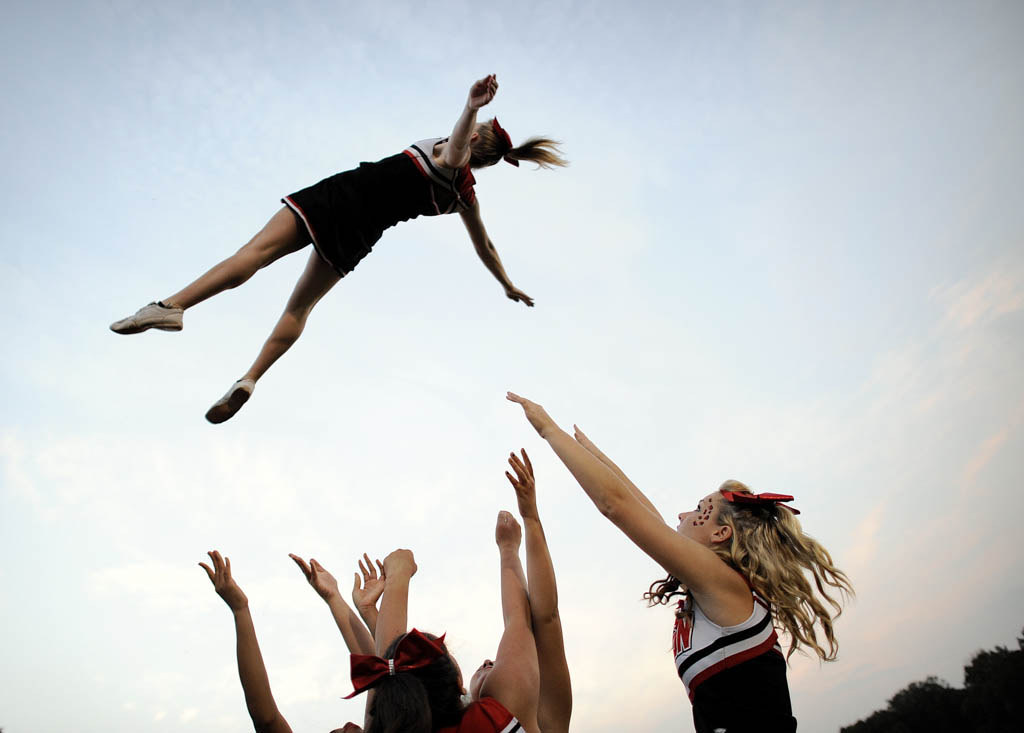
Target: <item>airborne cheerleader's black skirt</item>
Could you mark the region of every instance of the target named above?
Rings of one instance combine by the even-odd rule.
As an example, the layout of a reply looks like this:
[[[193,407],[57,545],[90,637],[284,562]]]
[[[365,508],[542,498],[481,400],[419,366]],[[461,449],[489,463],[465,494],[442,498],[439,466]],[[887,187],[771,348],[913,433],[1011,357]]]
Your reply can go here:
[[[430,184],[407,155],[400,153],[373,163],[364,162],[357,168],[339,173],[283,198],[282,202],[290,209],[307,231],[318,254],[342,276],[350,272],[367,255],[386,229],[402,221],[437,212],[431,197]]]

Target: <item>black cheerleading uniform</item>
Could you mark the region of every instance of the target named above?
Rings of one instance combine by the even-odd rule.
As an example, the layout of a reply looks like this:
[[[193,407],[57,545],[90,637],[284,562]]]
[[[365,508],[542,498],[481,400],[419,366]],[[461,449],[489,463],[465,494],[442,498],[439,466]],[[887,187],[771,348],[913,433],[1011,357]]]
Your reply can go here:
[[[673,651],[678,672],[693,705],[693,717],[697,733],[790,733],[796,730],[797,722],[792,713],[786,673],[786,665],[772,620],[769,604],[752,590],[754,603],[751,617],[738,625],[722,627],[709,620],[690,596],[679,601],[673,635]]]
[[[433,216],[468,208],[475,202],[474,181],[468,165],[456,170],[437,166],[432,157],[433,148],[442,138],[418,141],[400,153],[375,162],[362,162],[357,168],[337,174],[283,198],[283,202],[304,225],[319,255],[342,276],[351,271],[369,252],[387,228],[419,216]]]

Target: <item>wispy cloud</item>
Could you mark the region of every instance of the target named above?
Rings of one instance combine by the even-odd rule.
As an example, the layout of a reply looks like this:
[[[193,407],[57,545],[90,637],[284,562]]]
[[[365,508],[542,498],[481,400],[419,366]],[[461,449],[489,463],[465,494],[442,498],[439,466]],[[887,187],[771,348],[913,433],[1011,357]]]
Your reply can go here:
[[[1015,313],[1024,309],[1024,269],[1012,260],[1004,267],[1000,266],[979,279],[969,279],[936,289],[932,295],[946,306],[944,322],[962,329],[984,325],[1003,316]]]

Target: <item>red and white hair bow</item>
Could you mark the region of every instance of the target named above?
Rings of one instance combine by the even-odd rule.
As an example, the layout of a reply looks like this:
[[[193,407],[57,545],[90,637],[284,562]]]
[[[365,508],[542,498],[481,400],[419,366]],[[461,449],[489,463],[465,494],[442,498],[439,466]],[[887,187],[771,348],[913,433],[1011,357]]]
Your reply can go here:
[[[344,698],[349,699],[373,687],[384,677],[425,667],[446,653],[443,643],[444,635],[434,641],[414,628],[396,645],[394,658],[386,659],[372,655],[351,654],[351,679],[355,690]]]
[[[719,490],[723,497],[730,503],[751,504],[769,504],[777,506],[782,502],[789,502],[794,500],[794,496],[767,492],[759,494],[727,490]],[[785,506],[784,508],[790,511],[795,515],[801,512],[793,507]]]
[[[506,130],[499,124],[497,118],[492,118],[492,128],[497,136],[504,144],[506,153],[511,150],[514,146],[510,137]],[[504,161],[516,167],[519,167],[519,161],[512,158],[507,155],[502,156]]]

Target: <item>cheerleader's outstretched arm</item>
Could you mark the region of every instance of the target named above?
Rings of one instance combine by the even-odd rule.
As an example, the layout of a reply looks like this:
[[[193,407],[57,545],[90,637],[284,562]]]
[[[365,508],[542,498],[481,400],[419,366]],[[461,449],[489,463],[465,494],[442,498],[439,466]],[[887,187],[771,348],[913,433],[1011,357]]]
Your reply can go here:
[[[530,604],[525,577],[518,553],[522,537],[521,527],[509,512],[503,511],[498,513],[495,534],[500,560],[500,584],[504,629],[492,667],[481,685],[480,697],[493,697],[515,716],[526,731],[536,731],[540,680],[536,645],[532,630]]]
[[[313,588],[327,604],[350,653],[359,654],[374,654],[374,643],[371,634],[341,596],[336,579],[316,560],[311,558],[308,564],[300,557],[294,554],[288,555],[297,565]]]
[[[738,604],[749,604],[749,591],[739,575],[708,548],[674,530],[646,506],[630,489],[628,485],[605,464],[559,427],[540,405],[510,392],[506,398],[521,405],[528,420],[570,471],[600,512],[617,526],[641,549],[664,569],[694,593],[706,613],[715,618],[724,610],[729,614]]]
[[[232,611],[236,630],[236,650],[239,675],[245,698],[248,712],[257,733],[291,733],[291,728],[279,711],[273,697],[249,610],[247,598],[232,577],[229,559],[220,555],[218,551],[210,551],[212,568],[204,563],[199,563],[208,575],[217,593]]]
[[[372,635],[376,635],[376,626],[379,613],[377,605],[385,586],[385,575],[382,563],[377,559],[375,568],[368,555],[364,553],[363,558],[358,561],[358,565],[362,574],[362,580],[359,573],[355,573],[352,594],[353,603]]]
[[[609,468],[630,490],[638,500],[652,512],[659,520],[664,521],[662,516],[655,506],[612,460],[599,449],[575,424],[573,438]]]
[[[572,711],[572,695],[570,675],[566,659],[554,569],[537,507],[534,473],[529,457],[524,449],[521,458],[512,452],[508,461],[516,476],[506,471],[506,475],[515,490],[525,535],[527,574],[531,618],[538,660],[540,685],[537,714],[539,728],[546,733],[561,733],[568,730]]]
[[[478,110],[490,102],[495,96],[498,86],[495,75],[491,74],[473,84],[469,93],[465,107],[456,122],[452,132],[441,154],[442,164],[449,168],[461,168],[469,163],[471,155],[471,142],[476,124],[476,115]]]
[[[503,265],[496,249],[488,236],[480,215],[479,201],[475,201],[468,209],[460,211],[460,215],[476,251],[482,262],[503,287],[508,298],[517,302],[522,302],[531,308],[535,303],[532,298],[514,286],[504,269]]]
[[[407,632],[409,582],[417,569],[413,554],[410,550],[398,549],[388,555],[383,562],[385,581],[379,614],[377,620],[375,638],[375,655],[383,657],[389,645],[396,637]]]

